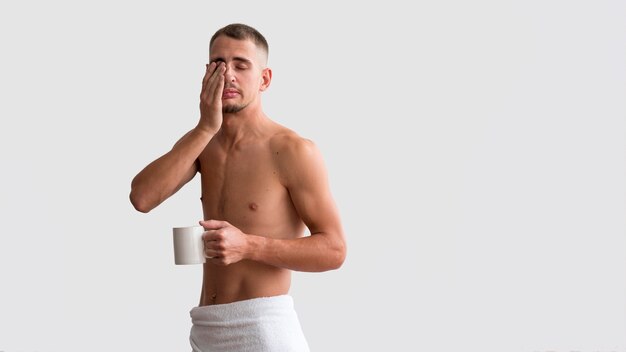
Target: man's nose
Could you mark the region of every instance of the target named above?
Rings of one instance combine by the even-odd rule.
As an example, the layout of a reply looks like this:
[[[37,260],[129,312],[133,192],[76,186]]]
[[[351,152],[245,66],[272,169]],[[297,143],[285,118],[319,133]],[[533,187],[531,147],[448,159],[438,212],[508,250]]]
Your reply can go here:
[[[226,70],[224,74],[225,80],[225,81],[230,82],[234,82],[235,78],[234,75],[234,71],[230,65],[226,64]]]

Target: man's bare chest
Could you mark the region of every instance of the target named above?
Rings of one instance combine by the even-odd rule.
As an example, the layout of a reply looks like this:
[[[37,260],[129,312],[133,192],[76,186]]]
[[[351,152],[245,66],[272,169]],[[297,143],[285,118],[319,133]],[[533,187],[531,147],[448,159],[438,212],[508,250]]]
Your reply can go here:
[[[217,148],[207,150],[199,157],[202,189],[202,199],[205,215],[213,217],[237,219],[254,217],[283,207],[288,199],[288,193],[280,181],[280,176],[273,156],[269,148],[255,147],[246,147],[226,152]]]

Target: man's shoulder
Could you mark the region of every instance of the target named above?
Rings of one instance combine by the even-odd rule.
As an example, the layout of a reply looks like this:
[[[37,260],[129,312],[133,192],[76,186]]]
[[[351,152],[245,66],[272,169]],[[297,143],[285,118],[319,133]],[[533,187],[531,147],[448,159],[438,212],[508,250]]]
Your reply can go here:
[[[318,168],[322,160],[320,152],[315,144],[311,139],[305,138],[289,128],[281,126],[275,130],[270,140],[269,147],[275,164],[286,183],[290,183],[289,179],[296,177],[307,170]]]
[[[320,151],[312,140],[303,137],[291,130],[286,129],[273,135],[270,142],[270,148],[275,165],[278,169],[281,181],[287,188],[297,187],[307,183],[306,180],[312,180],[316,178],[318,174],[312,171],[323,169],[323,163]]]
[[[270,138],[270,148],[273,154],[282,159],[285,158],[298,157],[302,157],[309,153],[316,151],[315,143],[310,139],[302,137],[294,131],[281,125]]]

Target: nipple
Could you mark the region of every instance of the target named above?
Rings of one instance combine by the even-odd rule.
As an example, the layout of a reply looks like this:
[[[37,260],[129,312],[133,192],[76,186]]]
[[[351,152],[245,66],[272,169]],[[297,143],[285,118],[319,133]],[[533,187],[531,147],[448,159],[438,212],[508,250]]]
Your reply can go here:
[[[249,202],[248,208],[253,211],[256,211],[258,207],[258,205],[256,203],[252,202],[250,204]]]

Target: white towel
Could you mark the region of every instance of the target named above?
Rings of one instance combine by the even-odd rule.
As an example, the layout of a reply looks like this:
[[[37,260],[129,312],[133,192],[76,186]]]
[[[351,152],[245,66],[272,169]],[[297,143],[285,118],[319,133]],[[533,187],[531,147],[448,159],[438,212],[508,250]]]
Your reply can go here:
[[[309,348],[303,333],[293,305],[293,298],[287,295],[257,298],[225,304],[194,307],[190,312],[193,324],[190,335],[190,342],[194,352],[244,352],[248,351],[261,352],[309,352]]]

